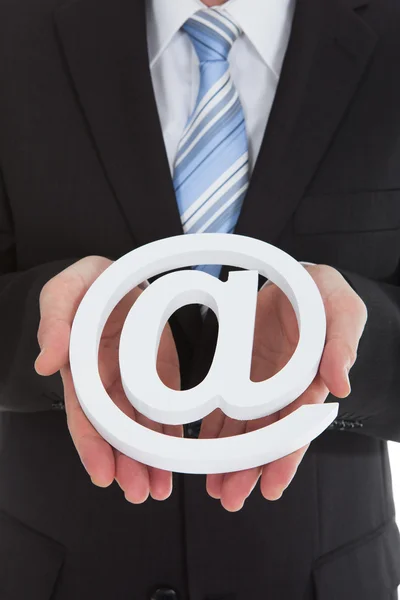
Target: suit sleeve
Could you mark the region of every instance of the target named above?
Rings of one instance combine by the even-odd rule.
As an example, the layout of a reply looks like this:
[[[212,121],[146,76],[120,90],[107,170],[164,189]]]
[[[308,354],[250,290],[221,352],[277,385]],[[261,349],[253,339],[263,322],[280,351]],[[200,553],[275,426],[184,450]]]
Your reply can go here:
[[[45,283],[79,258],[73,258],[51,262],[23,271],[18,271],[16,265],[16,250],[11,211],[9,207],[3,182],[0,175],[0,411],[31,412],[62,408],[63,400],[63,389],[59,373],[50,377],[39,377],[34,369],[34,362],[40,350],[37,339],[37,332],[40,320],[39,298],[41,290]]]
[[[340,269],[341,273],[367,306],[368,320],[359,344],[357,360],[350,373],[351,393],[349,397],[339,401],[340,408],[336,426],[346,428],[346,422],[355,431],[383,439],[400,442],[400,286],[375,281]]]

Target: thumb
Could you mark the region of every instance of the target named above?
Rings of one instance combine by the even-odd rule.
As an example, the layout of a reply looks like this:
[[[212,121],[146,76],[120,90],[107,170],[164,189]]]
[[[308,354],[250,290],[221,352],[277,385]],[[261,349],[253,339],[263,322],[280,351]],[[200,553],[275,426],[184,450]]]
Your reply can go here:
[[[41,351],[35,362],[35,369],[39,375],[48,376],[55,373],[69,362],[69,343],[72,323],[79,305],[88,289],[102,272],[113,262],[108,259],[98,256],[89,256],[75,263],[50,280],[42,289],[39,300],[41,318],[38,333],[38,340]]]

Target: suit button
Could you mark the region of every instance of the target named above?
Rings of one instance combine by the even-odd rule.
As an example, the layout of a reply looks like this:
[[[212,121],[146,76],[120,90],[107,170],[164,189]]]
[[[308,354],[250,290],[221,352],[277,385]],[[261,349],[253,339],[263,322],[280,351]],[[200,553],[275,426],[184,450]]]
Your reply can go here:
[[[178,596],[176,591],[171,588],[161,587],[157,589],[156,589],[151,596],[150,600],[178,600]]]

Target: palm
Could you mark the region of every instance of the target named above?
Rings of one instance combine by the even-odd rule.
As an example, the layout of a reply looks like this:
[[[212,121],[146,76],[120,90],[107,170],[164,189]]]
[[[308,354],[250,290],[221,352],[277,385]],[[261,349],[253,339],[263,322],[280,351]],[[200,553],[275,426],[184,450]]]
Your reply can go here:
[[[270,378],[282,369],[290,359],[298,343],[298,330],[296,317],[290,302],[277,286],[267,286],[259,293],[256,317],[251,375],[251,379],[256,382]],[[243,499],[249,495],[260,477],[262,494],[269,499],[277,499],[281,494],[281,490],[289,484],[299,463],[307,448],[306,447],[290,455],[265,466],[229,474],[209,475],[207,479],[207,488],[210,495],[221,500],[226,508],[233,510],[241,507]],[[293,412],[302,404],[321,403],[327,398],[328,390],[319,374],[308,389],[289,406],[270,416],[250,421],[237,421],[226,416],[219,410],[206,417],[203,423],[200,436],[208,438],[240,435],[269,425]]]
[[[78,305],[95,280],[109,267],[112,261],[102,257],[88,257],[76,263],[51,280],[41,291],[41,321],[38,335],[41,346],[46,348],[46,353],[37,359],[36,368],[40,374],[49,375],[59,370],[63,379],[65,403],[69,430],[80,457],[93,482],[102,487],[109,486],[115,478],[128,499],[134,502],[143,502],[150,493],[156,499],[165,499],[172,490],[172,474],[148,467],[123,455],[109,445],[99,434],[85,416],[76,396],[69,363],[69,341],[71,326]],[[149,420],[135,410],[126,397],[120,379],[118,351],[121,331],[128,312],[141,292],[135,289],[124,297],[111,314],[103,331],[99,349],[99,371],[104,386],[112,400],[128,416],[145,426],[170,435],[182,435],[182,427],[162,426]],[[178,358],[171,331],[166,327],[161,340],[157,364],[160,376],[166,385],[179,390],[180,380]]]
[[[182,427],[164,426],[152,421],[137,411],[132,405],[125,394],[121,381],[118,359],[119,344],[121,331],[128,312],[139,294],[139,290],[135,290],[124,298],[111,315],[104,329],[99,348],[99,370],[104,386],[114,403],[128,416],[144,426],[168,435],[182,435]],[[146,495],[146,489],[149,488],[154,498],[165,497],[165,490],[171,490],[171,473],[149,467],[135,461],[114,449],[116,479],[127,495],[139,498]],[[179,389],[180,382],[178,358],[171,331],[168,326],[164,332],[160,346],[158,361],[158,368],[159,374],[164,383],[173,389]]]

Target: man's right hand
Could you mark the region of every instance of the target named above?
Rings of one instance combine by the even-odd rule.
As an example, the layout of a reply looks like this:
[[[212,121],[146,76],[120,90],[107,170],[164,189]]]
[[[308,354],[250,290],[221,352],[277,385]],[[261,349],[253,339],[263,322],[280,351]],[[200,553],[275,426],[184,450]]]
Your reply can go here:
[[[109,259],[98,256],[90,256],[79,261],[66,269],[47,283],[42,290],[40,298],[41,318],[38,335],[41,352],[36,361],[35,368],[38,374],[48,376],[60,371],[63,382],[68,427],[74,443],[83,464],[95,484],[101,487],[108,487],[115,478],[125,494],[126,499],[134,503],[144,502],[149,495],[158,500],[166,499],[172,491],[172,473],[149,467],[129,458],[110,446],[91,425],[81,408],[75,392],[69,362],[69,347],[71,326],[78,307],[86,292],[94,282],[113,262]],[[111,314],[103,331],[99,351],[99,369],[103,384],[110,397],[124,413],[144,426],[170,435],[183,436],[182,427],[161,425],[153,422],[136,411],[127,399],[121,384],[118,356],[120,334],[128,312],[142,291],[136,287],[122,299]],[[180,388],[179,362],[171,330],[167,325],[161,339],[157,366],[160,377],[165,384],[174,389]]]

